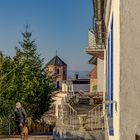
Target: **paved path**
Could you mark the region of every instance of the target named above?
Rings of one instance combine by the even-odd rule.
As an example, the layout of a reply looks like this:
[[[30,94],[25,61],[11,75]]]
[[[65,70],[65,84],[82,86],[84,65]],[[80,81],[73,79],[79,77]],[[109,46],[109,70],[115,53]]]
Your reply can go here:
[[[71,106],[76,110],[78,114],[86,114],[92,109],[93,109],[94,106],[86,105],[80,104],[76,104]]]

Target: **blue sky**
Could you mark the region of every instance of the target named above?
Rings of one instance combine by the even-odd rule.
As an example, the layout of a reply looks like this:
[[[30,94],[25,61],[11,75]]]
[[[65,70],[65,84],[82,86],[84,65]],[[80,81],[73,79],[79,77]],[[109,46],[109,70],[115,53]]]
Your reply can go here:
[[[32,38],[36,40],[36,43],[38,47],[38,51],[41,55],[41,57],[45,58],[45,64],[56,54],[56,49],[58,56],[62,59],[67,63],[69,70],[77,70],[75,71],[82,70],[80,71],[87,70],[91,70],[92,66],[87,61],[92,57],[85,53],[85,49],[88,44],[88,29],[92,24],[92,0],[0,0],[0,50],[4,52],[4,54],[12,56],[15,54],[14,46],[18,46],[18,43],[21,39],[21,32],[24,31],[24,24],[30,24],[30,29],[33,33]]]

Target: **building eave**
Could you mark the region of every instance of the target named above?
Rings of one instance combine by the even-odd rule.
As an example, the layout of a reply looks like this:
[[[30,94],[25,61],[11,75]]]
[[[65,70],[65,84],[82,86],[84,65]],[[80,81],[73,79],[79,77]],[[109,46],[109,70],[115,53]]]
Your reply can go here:
[[[99,58],[103,60],[104,58],[104,49],[90,48],[86,48],[86,53],[92,56]]]
[[[113,1],[111,0],[105,0],[105,4],[104,15],[104,19],[106,27],[108,27],[110,15],[111,15],[111,5]]]
[[[89,64],[97,65],[97,57],[93,57],[89,60]]]
[[[105,9],[104,4],[105,1],[103,0],[93,0],[94,12],[95,10],[94,16],[96,20],[95,22],[96,24],[96,43],[100,45],[105,44],[106,36],[106,30],[104,20],[104,7]]]

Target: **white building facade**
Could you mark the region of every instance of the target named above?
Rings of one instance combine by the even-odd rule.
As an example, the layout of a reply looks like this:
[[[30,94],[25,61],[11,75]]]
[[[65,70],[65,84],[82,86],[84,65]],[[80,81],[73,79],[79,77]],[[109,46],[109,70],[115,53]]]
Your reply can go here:
[[[79,92],[81,91],[85,92],[89,92],[90,90],[90,80],[88,79],[70,79],[72,80],[68,80],[62,83],[62,92]]]
[[[110,112],[113,121],[113,125],[112,127],[113,131],[113,135],[108,138],[115,140],[136,140],[140,139],[140,118],[140,111],[139,107],[140,97],[139,99],[140,93],[140,81],[139,74],[140,74],[139,70],[140,66],[138,62],[139,62],[140,58],[140,47],[139,49],[140,42],[139,37],[140,33],[140,29],[138,25],[140,25],[140,14],[139,16],[140,8],[140,1],[135,0],[131,1],[132,0],[115,1],[107,0],[105,7],[105,22],[107,29],[107,45],[106,50],[107,76],[107,94],[110,98],[109,99],[115,102],[112,107]],[[117,105],[115,109],[115,104]]]
[[[140,32],[140,0],[93,0],[94,13],[95,27],[96,28],[95,35],[96,47],[98,48],[93,50],[95,43],[91,47],[89,54],[93,54],[91,55],[96,56],[98,50],[101,54],[102,48],[104,48],[104,70],[103,74],[104,76],[103,89],[105,94],[104,101],[105,109],[108,110],[106,114],[105,125],[107,129],[106,134],[106,140],[140,140],[140,109],[139,105],[140,101],[140,66],[139,62],[140,58],[140,38],[139,40]],[[104,42],[102,42],[102,37],[105,37]],[[104,47],[100,47],[99,45],[104,46]]]

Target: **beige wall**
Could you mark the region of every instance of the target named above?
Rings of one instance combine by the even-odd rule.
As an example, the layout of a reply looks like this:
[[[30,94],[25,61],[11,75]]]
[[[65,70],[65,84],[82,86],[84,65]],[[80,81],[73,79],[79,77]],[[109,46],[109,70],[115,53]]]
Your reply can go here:
[[[54,82],[56,82],[56,84],[59,80],[59,86],[62,87],[62,81],[67,79],[67,66],[61,66],[49,65],[48,67],[47,65],[46,71],[46,73],[47,71],[50,76],[54,76]],[[57,69],[59,69],[59,74],[57,74]]]
[[[90,78],[90,92],[96,92],[97,90],[97,79]]]
[[[121,47],[120,54],[120,83],[120,101],[121,122],[120,120],[121,128],[121,140],[135,140],[135,133],[136,129],[140,123],[140,62],[139,64],[140,58],[140,0],[121,0],[120,3],[120,26],[121,24],[120,37],[121,41],[120,42],[121,44],[120,49]]]
[[[50,75],[54,75],[55,71],[55,66],[51,65],[47,67],[48,71]]]
[[[103,92],[103,88],[104,74],[104,60],[98,58],[97,61],[97,91],[99,92]]]
[[[135,140],[135,133],[140,134],[140,127],[139,129],[140,121],[140,111],[139,107],[140,99],[140,66],[139,62],[140,58],[140,38],[139,40],[140,32],[140,1],[138,0],[120,0],[122,1],[117,0],[112,3],[111,8],[106,10],[110,11],[110,13],[105,15],[109,16],[106,18],[106,23],[108,31],[109,31],[111,18],[113,12],[114,26],[114,47],[114,99],[117,103],[117,111],[114,111],[114,137],[110,137],[110,140]],[[111,0],[107,1],[111,3]]]

